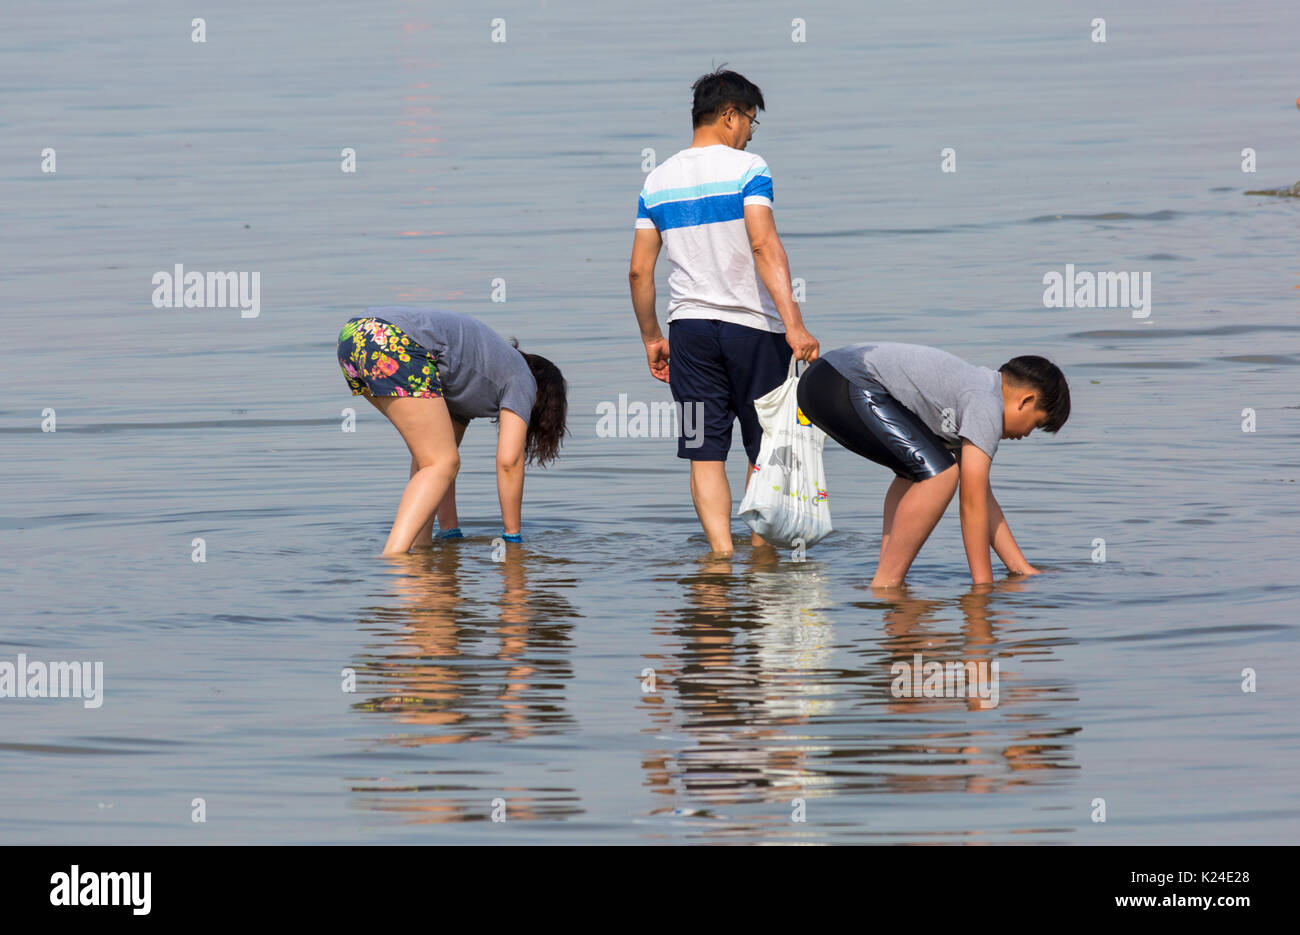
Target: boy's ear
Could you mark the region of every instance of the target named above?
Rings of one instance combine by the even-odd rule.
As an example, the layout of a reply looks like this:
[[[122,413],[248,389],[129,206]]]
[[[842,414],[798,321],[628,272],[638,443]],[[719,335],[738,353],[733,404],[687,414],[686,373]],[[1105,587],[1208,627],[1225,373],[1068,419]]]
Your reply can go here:
[[[1029,391],[1022,394],[1019,401],[1018,407],[1021,411],[1027,408],[1032,409],[1037,405],[1037,393],[1033,391]]]

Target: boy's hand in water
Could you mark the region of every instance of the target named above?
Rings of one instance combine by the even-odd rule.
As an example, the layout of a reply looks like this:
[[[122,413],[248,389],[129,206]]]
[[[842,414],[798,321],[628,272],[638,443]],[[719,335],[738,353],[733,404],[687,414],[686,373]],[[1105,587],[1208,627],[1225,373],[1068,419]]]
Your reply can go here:
[[[794,329],[787,329],[786,336],[787,342],[791,348],[795,359],[811,363],[817,359],[819,352],[819,343],[806,328],[800,326]]]
[[[669,341],[662,336],[645,342],[648,365],[652,376],[663,382],[669,382]]]

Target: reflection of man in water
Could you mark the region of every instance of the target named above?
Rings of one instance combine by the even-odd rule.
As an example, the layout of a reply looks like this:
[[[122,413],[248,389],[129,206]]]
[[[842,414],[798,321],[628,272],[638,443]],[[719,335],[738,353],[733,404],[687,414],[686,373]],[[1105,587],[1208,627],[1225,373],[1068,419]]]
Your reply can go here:
[[[997,631],[1011,624],[993,602],[1006,593],[1024,590],[1024,582],[1011,578],[985,593],[968,593],[958,601],[922,599],[903,594],[885,603],[874,600],[853,605],[883,618],[883,631],[834,634],[821,610],[830,599],[813,588],[802,596],[788,568],[734,576],[729,562],[713,562],[679,581],[688,602],[655,631],[681,642],[675,654],[647,656],[645,664],[656,670],[660,691],[642,704],[653,722],[648,735],[688,733],[696,742],[682,749],[652,746],[642,758],[648,787],[673,800],[656,811],[672,811],[672,804],[699,809],[759,801],[788,805],[792,797],[814,795],[824,786],[844,795],[908,792],[999,792],[1052,780],[1048,769],[1076,769],[1069,737],[1078,730],[1046,712],[1037,719],[1024,707],[1040,701],[1058,709],[1060,687],[1019,679],[1011,693],[1004,684],[1001,705],[1020,708],[1008,719],[1001,709],[980,709],[981,699],[892,698],[890,664],[922,652],[928,660],[1001,660],[1005,671],[1018,659],[1048,660],[1053,649],[1035,638],[1021,643],[1001,638]],[[863,657],[855,666],[834,653],[837,635],[852,655]],[[812,636],[802,636],[801,617],[812,621]],[[833,704],[836,720],[821,720]],[[960,609],[962,624],[950,623]]]
[[[824,664],[833,644],[828,626],[815,609],[825,603],[824,592],[811,581],[786,573],[755,572],[735,577],[728,561],[712,561],[679,582],[689,604],[673,614],[672,633],[681,640],[675,672],[667,658],[655,654],[645,660],[659,675],[661,693],[676,693],[676,711],[649,695],[643,702],[656,724],[654,733],[673,729],[674,720],[696,743],[687,749],[648,751],[643,759],[648,785],[660,792],[689,794],[693,805],[710,806],[759,801],[788,801],[791,796],[804,795],[824,781],[807,768],[802,741],[811,712],[824,703],[819,694],[822,684],[805,672]]]

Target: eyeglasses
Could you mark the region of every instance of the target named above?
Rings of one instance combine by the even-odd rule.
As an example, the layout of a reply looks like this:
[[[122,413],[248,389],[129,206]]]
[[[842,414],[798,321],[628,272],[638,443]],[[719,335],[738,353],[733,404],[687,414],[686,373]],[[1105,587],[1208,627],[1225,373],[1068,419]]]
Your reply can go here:
[[[743,116],[750,122],[751,127],[756,128],[758,127],[760,122],[756,118],[756,116],[752,116],[738,109],[733,108],[733,112],[737,113],[738,115]]]

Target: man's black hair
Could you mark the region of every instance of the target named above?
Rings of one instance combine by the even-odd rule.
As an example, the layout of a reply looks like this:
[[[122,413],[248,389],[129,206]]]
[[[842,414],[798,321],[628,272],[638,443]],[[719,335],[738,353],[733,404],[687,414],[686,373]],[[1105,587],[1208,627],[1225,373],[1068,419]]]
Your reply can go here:
[[[703,75],[695,81],[692,87],[694,94],[692,114],[693,127],[697,128],[705,124],[711,123],[724,113],[728,107],[736,107],[748,113],[751,108],[759,110],[765,109],[763,97],[759,88],[742,75],[719,66],[714,72]]]

